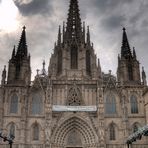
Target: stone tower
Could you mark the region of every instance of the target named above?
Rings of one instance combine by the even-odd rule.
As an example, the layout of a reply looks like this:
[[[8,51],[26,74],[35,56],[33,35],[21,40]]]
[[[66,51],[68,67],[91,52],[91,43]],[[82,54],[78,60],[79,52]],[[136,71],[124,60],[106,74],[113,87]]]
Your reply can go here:
[[[119,80],[122,84],[126,85],[124,84],[131,84],[136,85],[134,84],[140,85],[141,83],[140,73],[139,62],[137,59],[136,54],[135,48],[133,48],[133,52],[131,52],[131,50],[128,40],[126,32],[126,30],[127,29],[123,28],[123,35],[121,51],[121,58],[119,55],[118,60],[118,65],[117,74],[118,82]]]
[[[52,77],[62,79],[70,79],[74,76],[80,79],[96,79],[101,76],[101,71],[99,66],[97,66],[96,59],[97,61],[96,56],[94,53],[93,45],[91,44],[90,37],[89,27],[87,27],[87,35],[85,31],[86,29],[85,24],[84,22],[82,27],[82,25],[80,16],[79,12],[78,1],[76,0],[71,0],[70,5],[67,22],[67,24],[65,28],[65,23],[63,23],[63,31],[61,34],[61,28],[59,25],[59,30],[57,43],[55,45],[54,53],[51,58],[49,66],[49,76]]]
[[[18,45],[17,52],[15,49],[15,45],[12,53],[12,56],[10,60],[9,59],[9,64],[8,77],[7,84],[14,85],[12,84],[19,85],[28,85],[28,86],[30,85],[31,77],[30,59],[30,55],[28,55],[28,52],[26,40],[26,34],[25,30],[26,28],[24,25],[20,40]]]

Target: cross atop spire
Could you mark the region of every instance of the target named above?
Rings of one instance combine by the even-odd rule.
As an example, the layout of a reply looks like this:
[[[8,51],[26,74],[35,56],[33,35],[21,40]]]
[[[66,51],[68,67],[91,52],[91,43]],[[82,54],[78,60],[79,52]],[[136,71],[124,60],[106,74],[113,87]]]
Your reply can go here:
[[[121,57],[127,58],[132,56],[131,50],[130,47],[127,36],[126,31],[125,27],[124,29],[123,27],[123,37],[122,42],[121,53]]]
[[[26,37],[26,30],[25,32],[26,28],[24,25],[23,29],[19,43],[16,55],[17,58],[20,58],[27,57],[28,49],[27,51]]]
[[[81,40],[83,35],[82,31],[81,20],[79,11],[78,0],[70,0],[70,3],[68,17],[67,21],[66,34],[66,40],[68,41],[72,41],[70,40],[77,39],[75,40],[79,41]]]

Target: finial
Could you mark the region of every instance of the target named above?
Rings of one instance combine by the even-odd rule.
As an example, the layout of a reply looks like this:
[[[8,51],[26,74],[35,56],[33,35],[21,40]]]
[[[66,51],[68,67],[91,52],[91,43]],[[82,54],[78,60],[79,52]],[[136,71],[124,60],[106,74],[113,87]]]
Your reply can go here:
[[[133,47],[133,56],[136,60],[137,57],[136,54],[135,47]]]
[[[90,44],[90,35],[89,26],[87,26],[87,43]]]
[[[23,26],[23,30],[26,30],[26,26]]]
[[[58,45],[62,44],[61,43],[61,26],[59,24],[59,28],[58,37]]]
[[[43,65],[42,74],[45,75],[46,75],[45,64],[45,60],[43,60]]]
[[[43,69],[45,69],[45,60],[43,60]]]
[[[145,85],[147,85],[146,74],[143,66],[142,69],[142,77],[143,85],[147,86]]]
[[[35,70],[37,71],[37,75],[39,75],[39,69]]]
[[[123,31],[126,31],[126,29],[127,28],[123,27]]]
[[[63,30],[65,30],[65,21],[63,21]]]
[[[110,76],[112,72],[110,69],[109,72]]]
[[[4,69],[2,73],[2,79],[1,84],[4,85],[6,81],[5,82],[6,78],[6,65],[4,65]]]
[[[12,59],[16,58],[15,57],[15,44],[12,52]]]
[[[83,21],[83,29],[85,29],[85,21]]]

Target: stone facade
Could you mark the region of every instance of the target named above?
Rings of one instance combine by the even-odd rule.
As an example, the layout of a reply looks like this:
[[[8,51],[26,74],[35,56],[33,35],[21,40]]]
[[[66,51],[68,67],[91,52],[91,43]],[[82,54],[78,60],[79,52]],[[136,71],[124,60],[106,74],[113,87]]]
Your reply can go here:
[[[95,56],[93,45],[91,42],[89,28],[88,27],[86,32],[85,22],[82,26],[77,0],[70,0],[70,7],[68,15],[67,24],[63,24],[63,29],[59,28],[57,43],[55,45],[54,52],[50,59],[48,74],[45,69],[45,64],[43,61],[43,69],[38,71],[32,83],[31,80],[30,55],[29,57],[26,41],[26,29],[24,26],[18,48],[17,50],[13,49],[12,56],[9,61],[8,74],[5,66],[2,74],[2,78],[0,90],[0,127],[3,131],[3,133],[13,134],[15,137],[13,148],[122,148],[126,147],[125,141],[130,134],[146,124],[146,111],[144,107],[147,105],[146,101],[148,97],[146,90],[147,88],[145,71],[142,69],[142,78],[140,75],[140,68],[135,49],[131,51],[125,28],[123,28],[123,35],[121,53],[118,59],[117,77],[113,76],[110,70],[108,74],[104,74],[101,70],[100,60]],[[134,144],[132,148],[146,148],[148,145],[147,139],[143,138]],[[8,146],[2,141],[0,147],[6,148]]]

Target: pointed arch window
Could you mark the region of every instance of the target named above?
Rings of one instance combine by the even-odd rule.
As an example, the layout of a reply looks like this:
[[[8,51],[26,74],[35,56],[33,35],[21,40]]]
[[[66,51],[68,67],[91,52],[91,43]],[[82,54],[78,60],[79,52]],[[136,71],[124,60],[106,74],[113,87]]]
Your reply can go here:
[[[18,111],[18,97],[15,93],[14,95],[12,95],[10,103],[10,113],[17,113]]]
[[[39,126],[36,122],[33,126],[33,131],[32,135],[34,136],[32,136],[34,141],[38,141],[39,139]]]
[[[116,135],[115,124],[112,123],[109,128],[110,134],[110,139],[111,141],[116,140]]]
[[[133,114],[137,114],[138,112],[138,102],[136,97],[135,96],[131,96],[130,100],[131,106],[131,113]]]
[[[35,115],[37,114],[41,114],[42,112],[43,107],[42,100],[41,96],[38,94],[34,94],[32,98],[32,107],[31,105],[32,109],[31,107],[31,113]]]
[[[71,69],[78,69],[78,50],[77,46],[73,45],[71,47]]]
[[[106,114],[115,114],[116,112],[116,103],[115,96],[111,94],[106,97],[106,101],[105,108]]]
[[[14,136],[15,138],[15,124],[13,123],[11,123],[10,128],[9,136],[10,134],[10,136]]]

